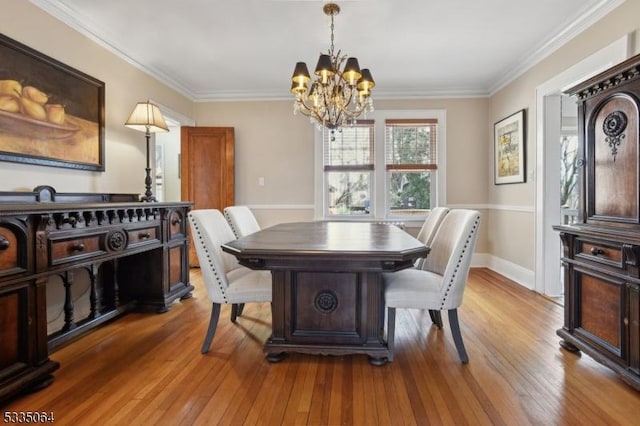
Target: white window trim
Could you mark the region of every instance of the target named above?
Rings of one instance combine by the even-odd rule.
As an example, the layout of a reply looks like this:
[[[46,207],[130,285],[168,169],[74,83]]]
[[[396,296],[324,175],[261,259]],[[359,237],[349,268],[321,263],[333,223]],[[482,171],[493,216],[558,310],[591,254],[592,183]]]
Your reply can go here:
[[[439,206],[446,206],[446,142],[447,138],[446,109],[420,109],[418,110],[378,110],[367,114],[366,119],[375,119],[375,126],[374,130],[376,139],[375,148],[375,170],[372,185],[372,214],[366,217],[340,217],[340,220],[397,221],[404,221],[407,226],[418,226],[422,220],[414,217],[409,219],[397,216],[386,217],[386,196],[379,196],[386,194],[387,176],[385,164],[384,139],[385,129],[385,119],[434,118],[438,120],[438,146],[437,155],[438,167],[435,185],[437,186],[436,199],[434,205]],[[324,220],[326,208],[324,193],[323,142],[323,130],[314,129],[314,136],[314,216],[315,220]],[[381,141],[377,140],[380,134],[383,139]],[[377,191],[377,188],[386,188],[382,191]],[[411,220],[418,222],[414,224],[409,222]]]

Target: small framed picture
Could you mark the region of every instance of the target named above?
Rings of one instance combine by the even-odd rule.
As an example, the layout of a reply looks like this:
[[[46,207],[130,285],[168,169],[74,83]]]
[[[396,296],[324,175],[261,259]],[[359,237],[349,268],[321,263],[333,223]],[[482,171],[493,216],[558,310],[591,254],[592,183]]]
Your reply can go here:
[[[526,163],[525,140],[526,131],[525,110],[523,109],[501,120],[494,124],[494,183],[497,184],[521,183],[525,182],[526,172]]]

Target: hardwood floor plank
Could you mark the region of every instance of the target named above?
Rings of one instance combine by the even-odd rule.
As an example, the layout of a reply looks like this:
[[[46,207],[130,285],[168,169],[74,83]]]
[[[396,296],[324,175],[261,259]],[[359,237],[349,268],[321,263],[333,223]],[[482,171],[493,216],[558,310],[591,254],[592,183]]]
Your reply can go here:
[[[471,362],[461,365],[445,314],[443,331],[433,326],[426,310],[396,310],[396,359],[382,368],[370,365],[366,356],[320,356],[293,354],[273,365],[265,359],[262,345],[270,333],[270,304],[248,304],[235,325],[229,321],[230,307],[224,306],[210,353],[200,354],[211,307],[197,270],[192,270],[195,297],[175,304],[164,314],[131,314],[110,322],[53,353],[50,358],[62,362],[52,386],[5,403],[4,411],[53,411],[58,425],[205,425],[213,424],[236,425],[413,425],[433,424],[442,425],[573,425],[582,424],[635,425],[640,417],[640,393],[627,385],[611,371],[584,354],[578,356],[560,348],[556,331],[563,323],[563,307],[486,269],[472,269],[463,304],[459,311],[462,334]]]
[[[332,372],[331,388],[329,389],[328,402],[328,424],[341,424],[342,419],[349,424],[353,424],[351,413],[344,417],[343,416],[343,409],[345,406],[345,396],[343,393],[343,383],[348,379],[344,379],[347,372],[346,364],[350,362],[344,357],[341,356],[336,358],[336,362],[333,363],[334,368]]]
[[[327,407],[328,401],[326,394],[331,385],[331,376],[330,365],[327,361],[325,357],[317,359],[319,365],[316,373],[308,420],[309,424],[327,424],[327,419],[322,417],[328,413]]]
[[[392,424],[393,419],[391,415],[394,411],[394,406],[389,407],[390,396],[387,393],[387,388],[385,385],[385,376],[382,368],[374,368],[371,372],[374,378],[374,384],[373,389],[375,396],[376,405],[374,406],[377,414],[379,424]],[[373,407],[369,407],[370,410]]]
[[[297,403],[294,399],[291,404],[288,404],[292,412],[295,410],[295,424],[306,424],[310,414],[313,397],[313,393],[315,386],[315,378],[318,373],[318,364],[313,358],[303,357],[306,359],[302,361],[307,368],[301,370],[302,373],[300,379],[296,379],[296,383],[302,379],[302,385],[300,389],[299,401]]]
[[[355,365],[353,379],[354,383],[353,388],[353,403],[354,425],[375,425],[380,424],[377,411],[368,407],[374,407],[377,403],[374,392],[371,391],[374,389],[374,379],[371,373],[371,366],[365,357],[359,357],[353,361]]]
[[[394,377],[394,390],[402,395],[401,402],[406,402],[408,405],[402,405],[400,411],[403,415],[403,417],[412,418],[419,423],[423,423],[428,420],[427,408],[420,397],[420,393],[413,374],[406,374],[408,373],[407,369],[402,368],[404,363],[400,363],[400,374],[396,374]]]

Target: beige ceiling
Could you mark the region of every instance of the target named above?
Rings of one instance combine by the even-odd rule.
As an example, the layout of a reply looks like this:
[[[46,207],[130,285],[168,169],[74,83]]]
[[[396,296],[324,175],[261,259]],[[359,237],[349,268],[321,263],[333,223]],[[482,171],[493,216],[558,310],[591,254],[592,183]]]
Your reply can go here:
[[[244,99],[289,99],[290,76],[297,61],[305,61],[312,71],[320,52],[327,51],[330,43],[329,18],[322,12],[323,0],[30,0],[35,4],[193,100]],[[342,10],[335,18],[335,47],[348,55],[357,57],[361,67],[370,69],[377,84],[374,94],[379,98],[478,96],[490,95],[585,29],[625,0],[343,0],[337,2]]]

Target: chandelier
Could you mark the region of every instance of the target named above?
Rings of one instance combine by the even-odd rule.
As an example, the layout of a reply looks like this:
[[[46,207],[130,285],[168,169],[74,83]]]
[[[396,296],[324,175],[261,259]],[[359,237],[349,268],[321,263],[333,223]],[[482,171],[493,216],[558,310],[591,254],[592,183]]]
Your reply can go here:
[[[332,3],[326,3],[323,8],[324,13],[331,17],[331,42],[328,54],[320,54],[315,71],[315,77],[313,83],[305,62],[297,62],[292,77],[291,92],[295,95],[294,114],[300,113],[311,118],[311,122],[315,122],[319,128],[324,127],[332,131],[341,129],[345,125],[353,124],[360,115],[369,111],[373,111],[373,102],[371,96],[371,92],[375,85],[369,69],[360,69],[357,58],[342,55],[340,50],[334,54],[334,16],[340,12],[339,5]]]

